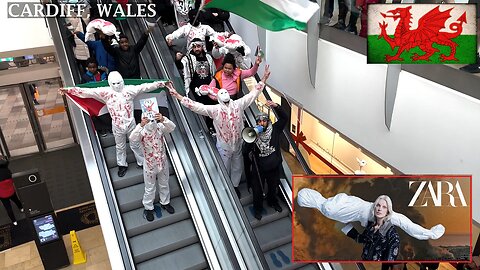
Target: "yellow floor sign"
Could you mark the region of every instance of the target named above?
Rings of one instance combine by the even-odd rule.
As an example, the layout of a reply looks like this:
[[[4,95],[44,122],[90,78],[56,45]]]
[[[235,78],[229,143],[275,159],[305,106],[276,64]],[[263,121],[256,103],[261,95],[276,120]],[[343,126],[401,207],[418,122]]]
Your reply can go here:
[[[73,264],[78,264],[85,263],[86,261],[86,255],[84,251],[82,249],[79,242],[78,241],[76,233],[73,229],[72,231],[70,231],[71,242],[73,251]]]

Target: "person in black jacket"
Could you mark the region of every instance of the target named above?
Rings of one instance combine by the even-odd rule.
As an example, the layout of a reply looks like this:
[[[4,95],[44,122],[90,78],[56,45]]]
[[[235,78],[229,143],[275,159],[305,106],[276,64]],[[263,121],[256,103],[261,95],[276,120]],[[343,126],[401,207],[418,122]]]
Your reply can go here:
[[[393,212],[393,208],[391,198],[385,195],[382,195],[377,198],[372,207],[375,222],[369,221],[367,226],[361,235],[351,224],[344,227],[342,231],[348,231],[346,234],[357,242],[363,244],[364,246],[362,253],[362,260],[379,261],[396,261],[399,253],[400,243],[399,235],[396,231],[395,227],[390,220],[390,218]]]
[[[140,73],[139,58],[140,53],[146,44],[149,34],[153,28],[149,27],[138,41],[137,43],[131,46],[129,42],[128,37],[123,34],[120,34],[119,39],[119,47],[113,47],[105,37],[105,35],[99,34],[102,41],[107,52],[114,57],[117,64],[117,71],[121,74],[124,79],[140,79],[141,77]]]
[[[270,100],[265,104],[274,109],[278,116],[277,122],[272,124],[267,114],[262,114],[256,117],[257,125],[263,126],[263,132],[259,133],[257,141],[252,145],[254,162],[252,164],[252,179],[251,183],[253,192],[254,215],[256,219],[261,220],[262,216],[263,202],[262,196],[265,182],[268,186],[267,198],[267,204],[278,212],[282,212],[282,209],[278,202],[276,195],[280,181],[282,158],[280,146],[280,139],[283,131],[288,121],[288,116],[279,105]]]

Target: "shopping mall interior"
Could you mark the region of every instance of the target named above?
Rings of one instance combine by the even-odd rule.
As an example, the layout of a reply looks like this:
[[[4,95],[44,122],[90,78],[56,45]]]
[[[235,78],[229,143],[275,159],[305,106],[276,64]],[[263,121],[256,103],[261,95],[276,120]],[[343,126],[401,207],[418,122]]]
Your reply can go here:
[[[264,204],[263,219],[256,219],[250,187],[244,173],[237,193],[216,147],[216,137],[212,136],[203,117],[192,112],[165,91],[150,95],[166,106],[168,118],[176,124],[176,130],[163,137],[169,166],[170,204],[176,209],[174,214],[168,213],[156,202],[154,222],[146,221],[142,199],[144,190],[143,169],[137,166],[133,152],[127,147],[128,171],[124,177],[118,177],[114,134],[99,135],[89,115],[68,96],[59,94],[58,89],[80,84],[84,70],[75,57],[75,49],[70,41],[68,23],[64,18],[9,18],[2,7],[0,18],[4,40],[0,45],[0,154],[8,159],[17,192],[23,204],[47,209],[36,212],[13,205],[13,213],[17,221],[14,226],[4,207],[0,207],[0,269],[276,269],[369,270],[384,269],[381,263],[360,262],[360,257],[345,261],[317,259],[295,260],[293,232],[298,223],[294,216],[298,188],[292,179],[301,175],[345,176],[452,175],[471,176],[470,192],[466,193],[471,214],[471,261],[460,265],[454,260],[439,263],[438,269],[479,269],[480,246],[477,241],[480,234],[480,154],[480,95],[476,88],[480,83],[480,75],[461,70],[462,64],[367,64],[366,38],[323,24],[310,21],[307,30],[268,31],[234,14],[224,24],[226,31],[237,33],[251,49],[251,61],[257,44],[265,55],[256,75],[241,81],[241,95],[247,95],[264,75],[264,65],[269,64],[271,73],[265,89],[243,114],[246,125],[255,126],[255,115],[265,112],[273,123],[278,122],[278,114],[266,104],[269,99],[280,105],[287,113],[289,120],[281,136],[282,167],[277,197],[283,211],[279,212]],[[171,80],[179,93],[185,94],[183,78],[175,59],[175,52],[185,50],[186,40],[177,40],[170,48],[164,38],[177,28],[161,20],[157,20],[139,57],[141,79]],[[117,21],[117,28],[133,43],[138,42],[144,30],[155,18],[130,18]],[[417,262],[431,260],[418,259],[404,263],[402,269],[437,269]],[[47,225],[53,227],[55,237],[42,237],[40,230]],[[338,1],[334,0],[333,19],[338,23]],[[52,260],[53,242],[60,251]],[[434,226],[423,219],[421,226]],[[311,215],[321,215],[312,209]],[[362,27],[359,19],[355,27]]]

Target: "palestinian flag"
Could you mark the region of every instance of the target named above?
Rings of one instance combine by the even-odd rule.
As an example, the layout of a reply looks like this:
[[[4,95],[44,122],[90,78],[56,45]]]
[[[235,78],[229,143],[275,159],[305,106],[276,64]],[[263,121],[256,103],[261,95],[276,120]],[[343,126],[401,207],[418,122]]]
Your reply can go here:
[[[368,6],[368,16],[367,63],[438,64],[467,64],[476,63],[477,44],[476,15],[476,4],[374,4]]]
[[[307,0],[222,0],[205,0],[205,8],[217,8],[234,13],[244,18],[261,27],[271,31],[279,31],[291,28],[302,30],[306,28],[308,20],[310,19],[319,8],[318,4]]]
[[[107,106],[102,102],[93,98],[81,98],[70,94],[66,94],[78,107],[91,116],[95,116],[102,115],[108,113]],[[85,88],[89,88],[108,87],[109,85],[107,80],[99,82],[93,82],[82,84],[76,85],[76,87]],[[125,79],[124,81],[125,85],[139,85],[145,83],[149,83],[154,82],[160,80],[144,79]],[[159,93],[167,88],[160,88],[155,90],[147,93]],[[141,98],[142,93],[135,98]],[[168,80],[162,80],[166,82]]]

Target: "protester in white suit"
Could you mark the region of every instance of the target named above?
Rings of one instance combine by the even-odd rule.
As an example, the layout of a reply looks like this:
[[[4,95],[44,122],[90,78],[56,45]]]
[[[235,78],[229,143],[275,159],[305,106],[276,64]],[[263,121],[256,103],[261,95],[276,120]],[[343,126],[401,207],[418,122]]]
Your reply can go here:
[[[260,95],[270,74],[268,64],[265,68],[265,72],[261,82],[257,83],[254,90],[237,100],[230,100],[230,94],[224,89],[220,89],[217,94],[219,104],[213,105],[205,105],[194,101],[177,93],[175,89],[169,83],[166,87],[170,89],[170,94],[178,99],[186,107],[196,113],[207,116],[213,119],[213,123],[217,136],[217,143],[216,145],[234,187],[239,195],[238,186],[240,182],[243,169],[242,142],[241,133],[244,127],[243,116],[244,110],[253,103],[256,98]]]
[[[374,204],[355,196],[351,196],[344,193],[340,193],[328,199],[324,197],[317,191],[307,188],[303,188],[298,192],[297,201],[300,206],[304,207],[315,208],[321,212],[327,218],[343,223],[360,222],[362,226],[366,227],[368,222],[374,220],[373,210]],[[430,229],[426,229],[410,220],[409,218],[402,214],[392,211],[390,219],[391,223],[405,231],[406,233],[415,238],[420,240],[437,239],[441,237],[445,231],[445,227],[440,224],[434,226]]]
[[[144,160],[143,165],[143,170],[145,189],[142,203],[144,204],[146,220],[153,221],[154,217],[153,213],[156,188],[156,184],[158,184],[160,203],[163,209],[166,209],[170,214],[174,214],[174,209],[170,204],[169,179],[169,170],[166,153],[163,141],[163,135],[173,132],[176,126],[174,123],[160,113],[156,113],[155,120],[149,120],[144,114],[141,121],[131,133],[129,138],[130,142],[140,142],[143,147]]]
[[[106,104],[108,110],[112,118],[112,130],[114,135],[116,146],[116,152],[117,164],[119,167],[118,176],[123,178],[128,168],[126,150],[126,139],[131,133],[135,127],[135,123],[133,115],[133,100],[140,92],[149,92],[165,86],[164,82],[159,81],[151,83],[146,83],[139,85],[124,85],[124,81],[119,72],[113,71],[108,75],[108,82],[110,87],[84,88],[75,87],[66,89],[63,88],[59,89],[61,94],[68,93],[83,98],[94,98]],[[143,165],[143,154],[140,148],[140,143],[131,142],[130,146],[135,155],[138,167]]]

